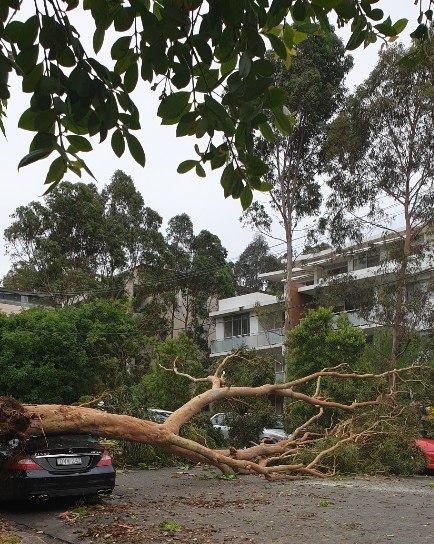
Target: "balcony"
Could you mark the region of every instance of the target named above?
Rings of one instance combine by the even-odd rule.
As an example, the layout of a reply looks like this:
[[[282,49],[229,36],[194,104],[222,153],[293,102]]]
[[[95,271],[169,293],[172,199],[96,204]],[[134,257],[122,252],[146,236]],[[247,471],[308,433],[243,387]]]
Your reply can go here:
[[[255,335],[243,336],[238,336],[221,340],[213,340],[211,343],[211,355],[223,353],[230,353],[235,350],[244,346],[248,349],[263,349],[282,346],[284,339],[284,329],[275,329],[275,330],[259,333]]]

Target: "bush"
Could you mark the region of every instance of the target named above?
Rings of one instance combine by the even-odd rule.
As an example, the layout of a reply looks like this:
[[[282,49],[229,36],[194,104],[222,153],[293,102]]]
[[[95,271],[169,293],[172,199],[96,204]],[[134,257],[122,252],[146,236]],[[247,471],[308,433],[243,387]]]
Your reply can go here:
[[[354,417],[348,430],[357,433],[367,429],[371,429],[369,433],[362,435],[359,440],[344,443],[335,450],[322,458],[321,464],[329,469],[335,467],[337,473],[346,474],[350,473],[369,474],[392,474],[409,475],[420,473],[427,466],[422,452],[414,446],[414,439],[420,436],[420,419],[414,407],[410,406],[404,407],[397,411],[399,415],[394,418],[389,406],[381,405]],[[293,463],[302,462],[307,464],[313,460],[319,452],[328,449],[337,443],[341,438],[334,436],[326,436],[317,440],[313,440],[302,447],[294,458]]]

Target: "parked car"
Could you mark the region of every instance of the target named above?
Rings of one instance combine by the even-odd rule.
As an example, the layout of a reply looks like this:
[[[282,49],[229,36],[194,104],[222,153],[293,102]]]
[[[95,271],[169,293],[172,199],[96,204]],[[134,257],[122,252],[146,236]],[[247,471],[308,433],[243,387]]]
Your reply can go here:
[[[426,438],[415,439],[415,444],[423,453],[425,457],[427,465],[426,464],[426,469],[430,470],[434,470],[434,440]]]
[[[0,444],[0,461],[4,460],[0,466],[0,500],[9,501],[33,499],[46,500],[52,497],[81,496],[103,494],[112,492],[115,484],[115,472],[110,454],[98,441],[95,437],[84,435],[55,435],[44,437],[31,437],[23,444],[15,440]]]
[[[163,423],[173,412],[167,410],[152,408],[148,408],[147,411],[149,415],[149,419],[158,423]]]
[[[277,442],[281,440],[289,439],[289,436],[284,430],[283,422],[278,419],[274,428],[264,428],[259,436],[259,440],[265,440],[268,442]],[[229,439],[230,428],[231,430],[228,414],[224,413],[218,413],[213,415],[210,419],[213,426],[221,431],[225,439]]]

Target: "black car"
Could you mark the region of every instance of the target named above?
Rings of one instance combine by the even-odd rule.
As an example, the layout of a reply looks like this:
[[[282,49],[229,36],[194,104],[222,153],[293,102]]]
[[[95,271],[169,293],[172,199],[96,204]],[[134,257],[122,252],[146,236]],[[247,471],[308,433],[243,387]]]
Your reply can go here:
[[[59,497],[93,495],[112,492],[115,484],[115,473],[110,455],[95,437],[85,435],[56,435],[43,437],[41,436],[28,438],[24,444],[13,440],[5,444],[0,444],[0,501],[10,501],[32,499],[46,500],[52,497]]]

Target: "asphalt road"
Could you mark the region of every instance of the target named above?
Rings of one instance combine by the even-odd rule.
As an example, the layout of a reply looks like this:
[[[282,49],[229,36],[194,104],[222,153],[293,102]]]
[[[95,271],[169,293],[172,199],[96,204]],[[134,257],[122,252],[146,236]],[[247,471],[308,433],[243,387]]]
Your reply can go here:
[[[226,543],[286,544],[290,542],[309,543],[393,544],[416,544],[431,543],[434,538],[434,477],[428,476],[396,479],[376,478],[331,480],[315,480],[267,482],[259,477],[247,476],[234,480],[217,479],[218,473],[204,466],[190,470],[166,469],[155,471],[134,471],[118,475],[114,496],[98,504],[87,504],[76,500],[59,501],[0,508],[0,517],[19,524],[20,528],[52,544],[58,543],[85,544],[92,542],[119,543],[187,543],[210,544]]]

